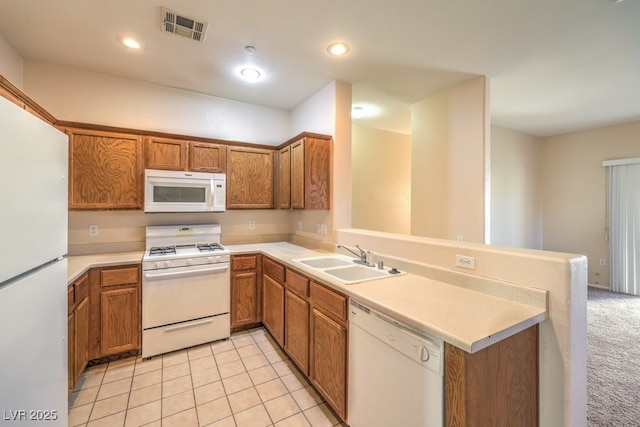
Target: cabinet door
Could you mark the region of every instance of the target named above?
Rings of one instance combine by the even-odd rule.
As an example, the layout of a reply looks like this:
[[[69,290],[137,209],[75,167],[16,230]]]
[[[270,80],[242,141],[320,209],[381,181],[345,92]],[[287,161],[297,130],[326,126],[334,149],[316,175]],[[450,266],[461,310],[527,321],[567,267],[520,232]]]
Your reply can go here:
[[[299,141],[291,144],[291,207],[294,209],[305,209],[305,189],[304,185],[305,181],[305,152],[304,139]]]
[[[261,209],[274,207],[274,150],[256,149],[245,147],[229,147],[227,155],[227,209]]]
[[[330,206],[330,176],[331,154],[331,139],[305,138],[304,159],[304,208],[308,210],[328,210]]]
[[[258,315],[259,301],[257,271],[247,271],[243,272],[232,273],[231,284],[231,328],[247,325],[260,321]]]
[[[309,356],[309,303],[292,292],[287,290],[286,293],[286,302],[285,349],[288,354],[306,376],[309,372],[308,366]]]
[[[317,309],[312,307],[310,329],[311,333],[310,352],[311,357],[310,378],[313,384],[322,394],[342,419],[346,419],[346,377],[347,355],[347,328]]]
[[[193,171],[219,173],[226,173],[226,147],[222,145],[206,143],[190,142],[188,151],[189,153],[189,170]]]
[[[263,277],[263,323],[271,333],[275,340],[282,346],[284,345],[284,286],[265,274]]]
[[[140,324],[139,305],[139,295],[137,287],[130,287],[111,290],[103,290],[101,293],[101,352],[103,356],[136,349],[139,347]]]
[[[146,139],[145,144],[145,168],[152,169],[181,170],[187,170],[187,142],[178,140],[151,137]]]
[[[75,314],[72,310],[68,315],[68,395],[72,392],[75,386],[76,382],[75,371],[76,373],[75,364],[74,362],[75,360]]]
[[[143,174],[142,161],[142,144],[139,137],[130,135],[72,129],[69,133],[69,209],[75,210],[88,209],[142,209],[143,204],[142,189]]]
[[[278,196],[279,202],[279,208],[284,209],[291,209],[291,147],[287,146],[279,151],[279,174],[278,178],[279,186]]]
[[[86,296],[76,307],[75,312],[75,328],[74,363],[74,376],[76,382],[86,367],[89,357],[89,300]]]

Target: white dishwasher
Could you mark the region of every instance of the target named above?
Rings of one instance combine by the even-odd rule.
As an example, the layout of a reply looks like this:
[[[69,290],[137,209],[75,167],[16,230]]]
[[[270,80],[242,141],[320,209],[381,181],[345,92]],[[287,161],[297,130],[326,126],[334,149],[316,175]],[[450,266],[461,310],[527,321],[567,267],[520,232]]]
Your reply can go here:
[[[444,383],[443,372],[444,346],[442,341],[415,331],[389,317],[351,299],[350,303],[349,354],[348,424],[352,427],[387,427],[391,426],[414,427],[441,427],[444,422]]]

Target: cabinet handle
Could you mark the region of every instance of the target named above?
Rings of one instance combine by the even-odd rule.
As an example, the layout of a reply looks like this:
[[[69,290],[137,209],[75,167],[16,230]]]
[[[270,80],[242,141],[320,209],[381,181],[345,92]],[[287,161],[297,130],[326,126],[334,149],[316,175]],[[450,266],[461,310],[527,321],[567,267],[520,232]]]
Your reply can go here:
[[[211,323],[213,319],[206,319],[196,322],[190,322],[187,324],[183,324],[170,327],[164,329],[164,332],[173,332],[173,331],[185,329],[191,327],[200,326],[209,323]]]

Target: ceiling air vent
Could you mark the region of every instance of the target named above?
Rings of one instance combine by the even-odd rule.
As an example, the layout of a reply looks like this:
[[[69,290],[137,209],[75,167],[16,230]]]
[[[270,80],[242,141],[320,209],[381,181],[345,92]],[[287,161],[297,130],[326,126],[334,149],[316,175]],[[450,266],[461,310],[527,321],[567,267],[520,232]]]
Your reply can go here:
[[[162,10],[162,29],[167,32],[192,39],[200,42],[204,41],[208,24],[204,22],[201,22],[193,18],[182,15],[163,7]]]

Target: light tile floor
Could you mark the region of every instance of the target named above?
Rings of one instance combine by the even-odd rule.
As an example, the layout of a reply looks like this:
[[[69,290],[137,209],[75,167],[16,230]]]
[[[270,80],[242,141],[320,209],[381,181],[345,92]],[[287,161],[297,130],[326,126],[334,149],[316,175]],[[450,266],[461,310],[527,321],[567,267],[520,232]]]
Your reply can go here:
[[[193,426],[234,427],[306,427],[343,426],[320,396],[282,351],[263,327],[231,335],[230,339],[197,346],[144,360],[134,357],[88,368],[69,399],[69,426],[103,426],[114,427],[147,426],[151,427],[168,426],[188,427]]]

